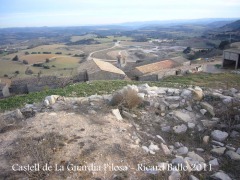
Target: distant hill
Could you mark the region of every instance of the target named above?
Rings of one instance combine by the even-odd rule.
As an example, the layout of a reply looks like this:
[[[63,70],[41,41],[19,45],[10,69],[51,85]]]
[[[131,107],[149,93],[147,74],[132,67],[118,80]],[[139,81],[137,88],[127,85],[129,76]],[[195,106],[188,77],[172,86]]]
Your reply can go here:
[[[223,29],[226,31],[236,31],[240,30],[240,20],[238,20],[229,24],[227,24],[220,28]]]

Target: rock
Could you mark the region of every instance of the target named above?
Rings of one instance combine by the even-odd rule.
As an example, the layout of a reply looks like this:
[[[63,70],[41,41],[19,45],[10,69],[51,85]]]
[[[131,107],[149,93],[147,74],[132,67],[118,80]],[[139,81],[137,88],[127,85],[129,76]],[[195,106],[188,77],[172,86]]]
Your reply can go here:
[[[166,145],[162,143],[161,142],[161,147],[165,155],[170,155],[171,153],[171,152],[167,146],[168,145]]]
[[[196,161],[201,162],[205,162],[205,160],[200,156],[194,152],[192,152],[194,151],[190,152],[186,155]]]
[[[174,172],[173,170],[168,178],[168,180],[180,180],[181,176],[180,172],[178,170],[174,170]]]
[[[151,141],[151,143],[148,148],[150,151],[158,151],[159,149],[160,148],[156,145],[154,145]]]
[[[196,148],[195,150],[198,152],[204,152],[204,149],[202,148]]]
[[[236,131],[233,130],[230,135],[231,138],[235,138],[240,137],[240,133]]]
[[[140,97],[143,101],[144,100],[145,94],[143,93],[139,93],[137,94],[139,98]]]
[[[164,132],[170,132],[171,128],[170,126],[163,126],[165,127],[161,127],[161,130]]]
[[[232,147],[232,145],[226,145],[225,147],[229,150],[236,151],[236,148]]]
[[[149,151],[148,147],[144,146],[142,146],[142,149],[146,152],[148,153],[150,150]]]
[[[9,91],[9,85],[5,84],[2,88],[1,91],[3,92],[1,92],[4,98],[5,97],[9,97],[11,95]]]
[[[46,98],[43,103],[44,105],[44,106],[48,107],[50,104],[48,100]]]
[[[166,88],[163,88],[159,87],[156,91],[156,92],[158,95],[162,95],[166,94]]]
[[[179,103],[175,104],[172,104],[168,107],[171,109],[177,109],[179,107]]]
[[[177,149],[177,154],[180,155],[184,155],[188,153],[188,148],[186,147],[179,147],[181,148]]]
[[[215,140],[222,142],[223,141],[228,137],[228,133],[226,132],[224,132],[219,130],[215,130],[211,133],[211,137]]]
[[[16,109],[15,112],[15,117],[18,119],[23,119],[24,117],[22,113],[19,109]]]
[[[181,97],[179,96],[167,96],[165,99],[168,101],[179,101]]]
[[[207,110],[203,109],[200,109],[201,114],[204,115],[206,114]]]
[[[225,145],[223,143],[216,141],[212,140],[212,142],[211,140],[212,144],[223,147]]]
[[[209,165],[211,165],[211,166],[216,168],[220,166],[219,165],[217,158],[214,159],[210,161],[209,160]]]
[[[201,105],[203,109],[207,110],[212,116],[215,116],[215,114],[213,106],[206,102],[201,102],[200,105]]]
[[[187,122],[191,122],[192,120],[191,116],[187,113],[185,113],[181,111],[174,111],[174,114],[178,119],[187,123]]]
[[[190,175],[189,178],[189,180],[200,180],[198,178],[192,175]]]
[[[184,160],[182,156],[178,156],[171,161],[172,164],[177,166],[180,165],[185,165],[185,164]]]
[[[104,97],[100,95],[95,94],[97,95],[92,95],[88,97],[90,103],[91,102],[101,102],[105,99],[102,98]]]
[[[192,108],[189,104],[189,106],[185,108],[187,110],[191,112],[194,110]]]
[[[212,175],[211,174],[211,178],[218,180],[232,180],[228,175],[221,171],[220,171],[218,172],[217,172]]]
[[[240,161],[240,155],[237,153],[233,151],[230,150],[226,152],[226,154],[229,158],[230,156],[230,159],[236,161]]]
[[[215,148],[210,151],[212,154],[219,156],[223,155],[226,149],[225,147],[221,147],[219,148]]]
[[[235,94],[239,91],[237,89],[233,88],[230,89],[231,93]]]
[[[185,133],[187,130],[187,126],[184,124],[181,125],[175,126],[174,125],[173,129],[176,134],[178,134]]]
[[[204,144],[208,144],[210,137],[211,136],[204,136],[203,138],[203,142]]]
[[[98,113],[94,110],[88,110],[89,115],[90,114],[94,114],[93,115]]]
[[[119,109],[112,109],[113,116],[114,114],[115,116],[116,117],[118,121],[122,121],[123,119],[120,113]]]
[[[204,131],[204,129],[203,125],[199,124],[197,126],[197,130],[200,132]]]
[[[161,104],[159,105],[161,112],[165,112],[166,110],[166,105],[165,104]]]
[[[111,102],[113,95],[109,94],[111,95],[104,95],[102,96],[104,100],[104,101],[109,102],[107,103]]]
[[[176,148],[179,148],[184,146],[179,142],[175,142],[174,145]]]
[[[123,110],[122,113],[123,116],[129,119],[132,119],[137,118],[137,115],[133,114]]]
[[[52,105],[56,103],[56,100],[61,96],[57,95],[53,95],[45,97],[45,100],[48,100],[50,105]]]
[[[196,88],[192,90],[193,98],[193,99],[197,101],[201,101],[203,98],[203,92],[201,88],[199,87],[194,87]]]
[[[160,139],[162,142],[162,143],[166,144],[166,142],[160,135],[156,135],[156,137]]]
[[[175,91],[175,90],[170,88],[168,89],[167,90],[167,94],[169,95],[173,95]]]
[[[212,128],[216,126],[218,122],[216,121],[205,120],[201,120],[202,123],[205,128]]]
[[[188,122],[188,128],[193,129],[195,128],[195,124],[193,123]]]
[[[188,98],[192,96],[192,91],[188,89],[184,89],[181,94],[181,97]]]
[[[240,155],[240,148],[238,148],[236,152],[237,153]]]

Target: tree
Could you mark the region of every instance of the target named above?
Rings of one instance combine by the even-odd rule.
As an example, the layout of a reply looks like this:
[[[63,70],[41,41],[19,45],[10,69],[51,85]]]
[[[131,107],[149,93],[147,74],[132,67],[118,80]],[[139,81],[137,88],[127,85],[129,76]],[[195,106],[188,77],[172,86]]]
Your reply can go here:
[[[23,64],[28,64],[28,61],[27,60],[23,60]]]
[[[17,55],[11,60],[16,61],[20,60],[19,59]]]
[[[182,51],[184,52],[182,53],[187,54],[191,52],[191,47],[188,47]]]
[[[219,44],[219,49],[223,50],[228,47],[229,47],[230,43],[229,41],[221,41],[220,46]]]

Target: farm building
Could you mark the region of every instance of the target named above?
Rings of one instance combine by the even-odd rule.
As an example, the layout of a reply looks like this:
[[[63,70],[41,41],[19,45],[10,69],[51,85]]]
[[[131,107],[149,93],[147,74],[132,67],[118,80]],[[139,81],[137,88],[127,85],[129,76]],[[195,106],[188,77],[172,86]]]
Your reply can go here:
[[[239,69],[240,67],[240,49],[227,49],[229,50],[225,50],[223,53],[223,57],[222,66],[224,68],[228,68]]]
[[[156,81],[168,76],[177,75],[183,74],[191,72],[197,72],[202,71],[202,68],[197,65],[191,65],[190,61],[186,61],[183,57],[183,59],[175,58],[175,59],[159,61],[159,62],[149,64],[136,67],[130,72],[130,75],[136,79],[136,80],[145,81]]]
[[[135,78],[136,76],[136,80],[143,80],[148,81],[146,80],[153,81],[157,80],[159,79],[157,74],[159,74],[155,72],[163,71],[162,72],[166,70],[166,69],[170,70],[169,69],[176,67],[177,64],[174,61],[170,60],[163,60],[165,61],[161,61],[153,63],[140,66],[134,68],[132,72],[131,73]],[[169,70],[170,74],[172,73]],[[175,75],[175,72],[174,73]]]
[[[93,60],[89,60],[81,64],[79,68],[78,67],[78,72],[81,73],[85,72],[86,74],[86,80],[90,81],[93,80],[109,80],[120,79],[124,79],[127,77],[125,73],[120,69],[116,67],[110,63],[95,59]]]

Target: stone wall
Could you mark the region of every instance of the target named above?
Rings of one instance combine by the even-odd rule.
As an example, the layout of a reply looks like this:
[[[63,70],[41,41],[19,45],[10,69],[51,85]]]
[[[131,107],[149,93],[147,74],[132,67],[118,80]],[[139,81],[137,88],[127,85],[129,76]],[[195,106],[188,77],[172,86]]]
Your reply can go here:
[[[89,74],[88,75],[88,79],[89,81],[94,80],[112,80],[121,79],[125,79],[126,77],[126,75],[122,74],[115,73],[104,71],[97,71],[97,72]]]
[[[77,82],[81,82],[85,81],[86,78],[84,73],[81,73],[77,75],[72,77],[61,77],[51,76],[47,76],[39,77],[41,78],[36,77],[21,79],[17,79],[13,80],[11,85],[10,88],[10,93],[13,94],[24,94],[32,92],[36,92],[44,90],[51,89],[59,88],[67,86],[69,84]]]

